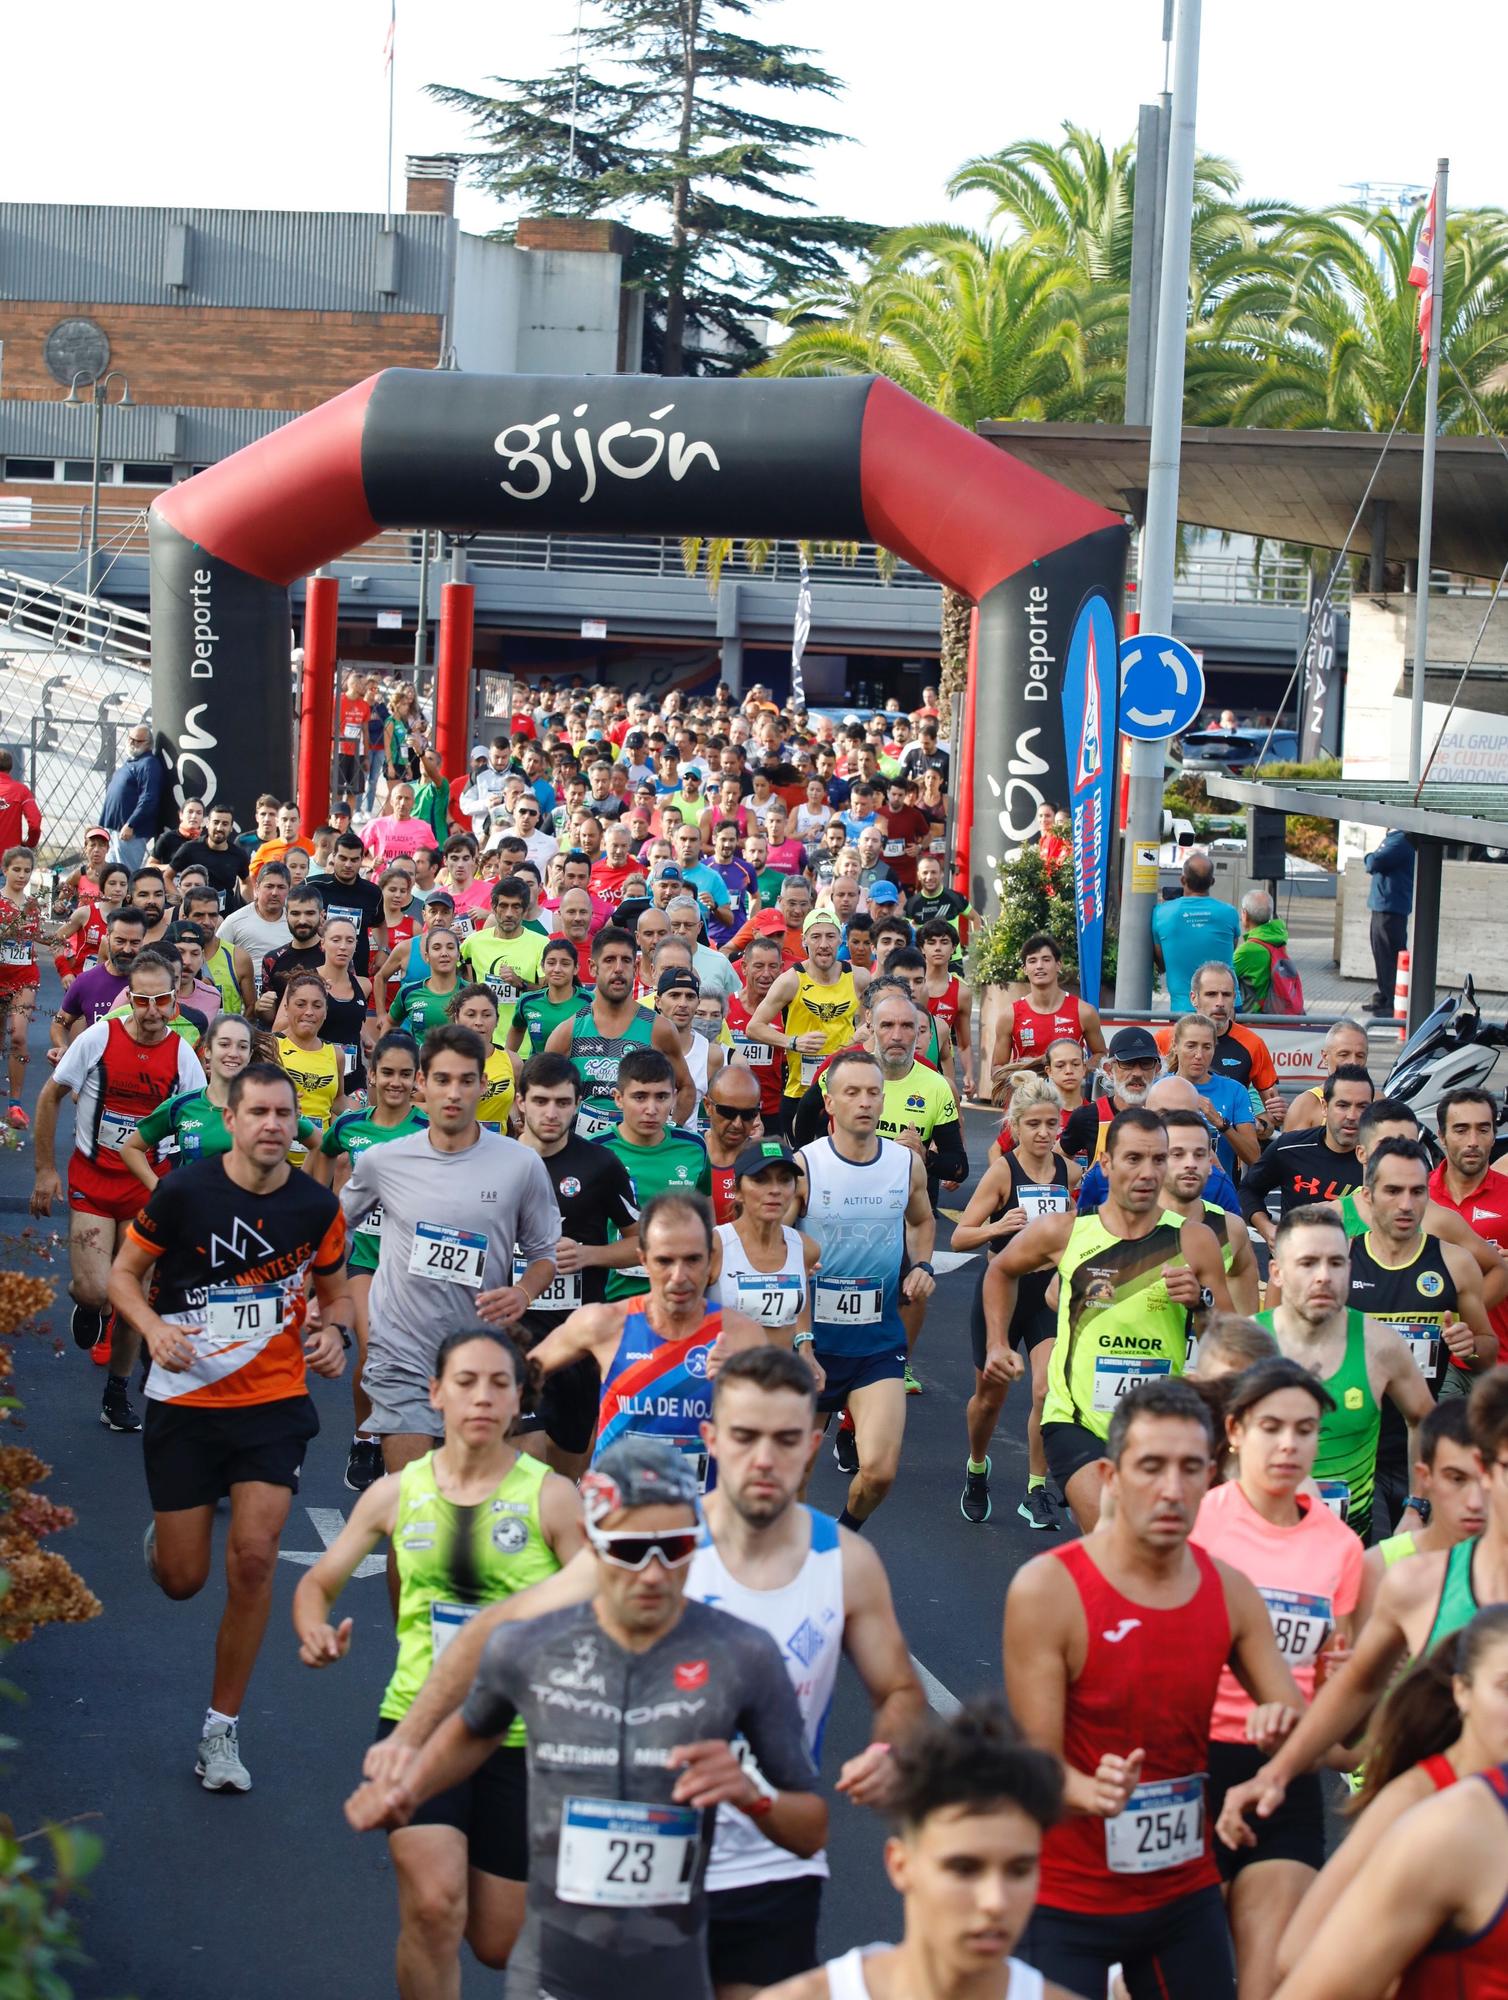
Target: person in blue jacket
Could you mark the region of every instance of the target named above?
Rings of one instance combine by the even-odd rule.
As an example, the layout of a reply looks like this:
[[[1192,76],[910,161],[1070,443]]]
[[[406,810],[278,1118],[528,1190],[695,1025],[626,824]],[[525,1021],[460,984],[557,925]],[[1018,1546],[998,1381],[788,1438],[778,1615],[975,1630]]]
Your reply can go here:
[[[129,731],[126,758],[110,776],[99,823],[111,834],[110,859],[120,861],[134,872],[143,865],[148,845],[159,831],[165,778],[164,764],[153,748],[152,731],[147,724],[138,724]]]
[[[1375,992],[1365,1004],[1369,1012],[1385,1014],[1392,1011],[1398,959],[1408,940],[1408,920],[1412,905],[1415,854],[1407,834],[1391,829],[1374,851],[1365,857],[1365,866],[1371,877],[1369,890],[1370,940],[1377,984]]]

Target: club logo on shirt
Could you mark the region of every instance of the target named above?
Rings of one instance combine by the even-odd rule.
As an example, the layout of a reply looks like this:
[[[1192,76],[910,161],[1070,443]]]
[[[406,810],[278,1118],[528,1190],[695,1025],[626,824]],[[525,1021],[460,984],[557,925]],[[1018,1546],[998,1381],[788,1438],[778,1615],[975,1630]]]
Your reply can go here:
[[[1430,1298],[1438,1297],[1444,1289],[1444,1280],[1440,1273],[1433,1271],[1426,1271],[1419,1274],[1416,1281],[1418,1292],[1423,1296]]]
[[[712,1347],[704,1345],[690,1350],[687,1354],[683,1364],[687,1374],[698,1379],[704,1379],[708,1372],[708,1360]]]
[[[523,1551],[529,1541],[530,1533],[527,1521],[515,1517],[496,1520],[491,1527],[491,1541],[498,1552],[505,1555],[516,1555]]]
[[[1358,1385],[1346,1389],[1343,1396],[1344,1407],[1349,1410],[1358,1410],[1363,1407],[1365,1399],[1364,1391]]]
[[[709,1667],[706,1659],[678,1662],[673,1669],[674,1684],[679,1691],[690,1692],[703,1688],[708,1683]]]
[[[1106,1630],[1101,1634],[1104,1640],[1112,1644],[1119,1644],[1134,1630],[1140,1628],[1142,1621],[1135,1618],[1121,1619],[1115,1628]]]
[[[578,1178],[573,1175],[566,1175],[558,1184],[558,1190],[561,1195],[567,1198],[572,1198],[581,1192],[582,1184]]]

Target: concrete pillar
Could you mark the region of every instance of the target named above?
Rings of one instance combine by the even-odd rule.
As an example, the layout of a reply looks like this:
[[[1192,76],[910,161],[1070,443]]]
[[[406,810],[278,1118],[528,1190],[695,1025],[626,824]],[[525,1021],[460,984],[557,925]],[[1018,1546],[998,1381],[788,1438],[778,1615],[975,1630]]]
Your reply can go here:
[[[725,576],[719,583],[717,597],[716,631],[720,644],[720,676],[735,697],[743,693],[743,641],[739,627],[740,585]]]

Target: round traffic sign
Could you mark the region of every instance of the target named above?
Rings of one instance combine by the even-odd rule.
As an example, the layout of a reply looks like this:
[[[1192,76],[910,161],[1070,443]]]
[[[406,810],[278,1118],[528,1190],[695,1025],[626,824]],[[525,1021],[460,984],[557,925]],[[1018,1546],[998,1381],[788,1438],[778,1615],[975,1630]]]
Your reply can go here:
[[[1186,645],[1167,634],[1141,633],[1121,641],[1119,652],[1121,673],[1120,732],[1126,736],[1145,741],[1160,741],[1186,730],[1198,716],[1205,701],[1205,682],[1200,660]]]

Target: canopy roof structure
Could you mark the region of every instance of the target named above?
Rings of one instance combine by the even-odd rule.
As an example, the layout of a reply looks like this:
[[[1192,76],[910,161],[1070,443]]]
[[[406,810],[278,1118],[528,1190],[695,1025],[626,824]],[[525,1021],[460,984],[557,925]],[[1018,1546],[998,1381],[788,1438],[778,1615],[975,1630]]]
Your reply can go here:
[[[1337,550],[1344,544],[1383,443],[1373,432],[1189,428],[1183,431],[1178,510],[1181,521],[1214,529]],[[1437,445],[1432,568],[1494,580],[1508,558],[1508,455],[1494,437],[1440,436]],[[1009,454],[1107,508],[1138,515],[1148,479],[1149,433],[1145,427],[1070,423],[985,422],[979,432]],[[1400,563],[1416,560],[1422,438],[1400,432],[1389,448],[1350,547]]]

